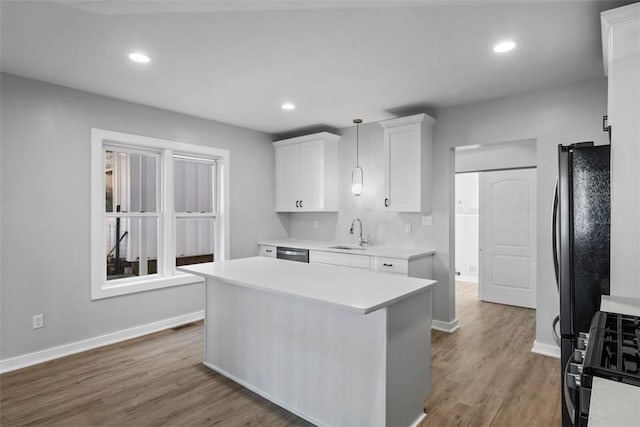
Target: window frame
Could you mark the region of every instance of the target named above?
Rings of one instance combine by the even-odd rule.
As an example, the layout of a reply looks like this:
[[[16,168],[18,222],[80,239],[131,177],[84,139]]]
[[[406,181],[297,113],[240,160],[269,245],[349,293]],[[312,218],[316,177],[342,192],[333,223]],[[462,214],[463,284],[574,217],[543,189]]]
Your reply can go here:
[[[91,128],[91,186],[90,203],[91,231],[90,238],[91,260],[91,299],[94,300],[164,288],[204,282],[201,277],[175,270],[175,225],[174,156],[187,156],[202,157],[215,160],[215,170],[214,239],[214,255],[216,260],[224,260],[229,258],[230,250],[229,198],[230,154],[229,150],[121,132]],[[158,273],[149,275],[106,281],[105,225],[107,217],[105,195],[105,169],[104,146],[109,147],[121,147],[126,150],[139,150],[158,153],[157,174],[159,178],[157,183],[158,227],[157,245]],[[147,216],[135,212],[134,216]],[[125,212],[121,217],[130,216]]]

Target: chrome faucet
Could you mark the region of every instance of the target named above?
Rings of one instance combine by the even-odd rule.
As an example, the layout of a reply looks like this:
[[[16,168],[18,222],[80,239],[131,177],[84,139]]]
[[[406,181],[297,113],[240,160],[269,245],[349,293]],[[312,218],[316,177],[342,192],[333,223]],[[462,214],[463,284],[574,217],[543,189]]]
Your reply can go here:
[[[368,239],[363,238],[363,229],[362,222],[359,218],[355,218],[352,222],[349,232],[350,234],[354,234],[354,228],[356,220],[358,222],[360,227],[359,240],[359,246],[364,247],[364,245],[369,243]]]

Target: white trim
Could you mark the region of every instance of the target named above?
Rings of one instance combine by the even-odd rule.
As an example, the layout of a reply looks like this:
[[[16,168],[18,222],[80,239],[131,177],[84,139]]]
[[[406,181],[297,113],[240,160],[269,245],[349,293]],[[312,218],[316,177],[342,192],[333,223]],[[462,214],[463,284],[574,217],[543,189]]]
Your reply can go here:
[[[424,122],[428,124],[434,124],[436,121],[436,119],[424,113],[414,115],[381,121],[378,123],[384,128],[391,128]]]
[[[446,322],[434,319],[432,319],[432,329],[433,329],[444,332],[451,333],[455,332],[459,327],[459,324],[457,319],[452,320],[454,321]]]
[[[288,139],[273,142],[273,146],[278,147],[288,145],[297,144],[305,142],[315,141],[322,140],[333,142],[337,142],[341,137],[338,135],[326,132],[317,133]]]
[[[208,214],[214,221],[215,246],[214,251],[216,260],[227,260],[230,255],[229,193],[230,183],[230,154],[229,150],[101,129],[91,128],[91,193],[90,198],[91,232],[91,299],[93,300],[167,287],[203,282],[200,278],[196,279],[192,276],[175,274],[175,259],[174,255],[175,241],[173,191],[173,172],[174,153],[183,156],[202,156],[215,160],[216,188],[215,208],[219,211]],[[106,258],[104,254],[105,243],[104,216],[104,173],[97,173],[104,170],[104,160],[103,147],[116,145],[153,150],[159,153],[157,168],[159,172],[157,190],[158,212],[150,213],[124,213],[120,214],[106,213],[107,217],[117,216],[124,217],[157,217],[158,240],[157,246],[158,273],[152,277],[144,277],[106,281]],[[201,214],[191,214],[198,217],[205,216]]]
[[[92,292],[92,299],[96,299],[105,298],[128,294],[176,286],[205,283],[201,277],[180,272],[176,272],[173,276],[160,276],[154,273],[153,278],[147,279],[143,276],[137,277],[133,277],[129,280],[118,279],[110,281],[102,286],[95,295]]]
[[[560,359],[560,349],[558,346],[541,343],[535,340],[532,347],[531,352],[542,355],[556,358]]]
[[[428,414],[425,413],[421,414],[411,423],[409,427],[418,427],[426,417],[427,415]]]
[[[601,12],[600,16],[601,24],[601,35],[603,60],[605,76],[608,76],[609,68],[609,64],[613,59],[613,28],[618,26],[636,22],[640,20],[640,3],[633,3],[628,5]],[[630,46],[633,45],[633,40],[631,40]]]
[[[23,368],[96,348],[124,341],[178,326],[194,322],[204,318],[204,310],[190,313],[122,330],[91,338],[66,344],[60,346],[22,355],[7,359],[0,360],[0,373],[3,373]]]

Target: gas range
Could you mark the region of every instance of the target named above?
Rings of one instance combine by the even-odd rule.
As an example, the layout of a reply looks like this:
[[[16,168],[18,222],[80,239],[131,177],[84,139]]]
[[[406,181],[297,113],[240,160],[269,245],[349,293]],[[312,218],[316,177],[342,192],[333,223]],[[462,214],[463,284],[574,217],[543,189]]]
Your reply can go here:
[[[574,423],[579,426],[585,425],[588,418],[592,382],[594,377],[599,377],[640,387],[640,317],[599,311],[594,316],[588,334],[580,333],[572,361],[567,368],[565,379],[567,387],[576,391],[574,405],[579,409],[580,419]]]

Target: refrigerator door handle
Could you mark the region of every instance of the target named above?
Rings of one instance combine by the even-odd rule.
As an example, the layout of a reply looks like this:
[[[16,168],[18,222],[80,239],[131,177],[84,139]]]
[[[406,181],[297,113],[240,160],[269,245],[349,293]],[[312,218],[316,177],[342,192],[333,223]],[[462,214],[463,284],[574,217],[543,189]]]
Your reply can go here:
[[[553,260],[556,283],[559,292],[559,262],[558,255],[559,257],[558,248],[558,219],[559,197],[559,184],[557,179],[556,184],[553,201],[552,226],[552,240]]]
[[[560,321],[560,315],[557,315],[554,319],[552,325],[552,332],[554,340],[559,347],[561,346],[561,339],[557,331],[557,327]]]
[[[557,289],[559,293],[559,270],[558,247],[558,213],[559,191],[559,183],[557,178],[554,192],[552,218],[552,247],[554,270]],[[561,340],[557,331],[557,327],[560,321],[560,315],[558,314],[554,319],[552,325],[552,332],[554,340],[559,347],[561,344]]]

